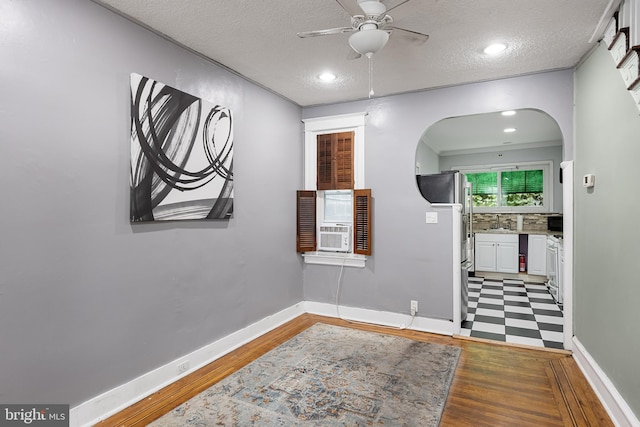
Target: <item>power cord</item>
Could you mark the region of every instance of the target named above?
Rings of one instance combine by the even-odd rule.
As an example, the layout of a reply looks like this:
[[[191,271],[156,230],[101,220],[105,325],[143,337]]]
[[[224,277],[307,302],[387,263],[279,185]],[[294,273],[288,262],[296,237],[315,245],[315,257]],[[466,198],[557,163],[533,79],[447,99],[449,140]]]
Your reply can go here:
[[[411,315],[411,320],[408,325],[402,325],[398,327],[391,325],[382,325],[366,322],[352,320],[341,317],[340,310],[339,299],[341,284],[344,268],[348,254],[346,253],[344,254],[342,262],[338,279],[335,300],[336,309],[338,318],[349,323],[356,324],[366,325],[381,326],[387,327],[398,330],[404,330],[410,328],[412,325],[416,315],[414,311]]]

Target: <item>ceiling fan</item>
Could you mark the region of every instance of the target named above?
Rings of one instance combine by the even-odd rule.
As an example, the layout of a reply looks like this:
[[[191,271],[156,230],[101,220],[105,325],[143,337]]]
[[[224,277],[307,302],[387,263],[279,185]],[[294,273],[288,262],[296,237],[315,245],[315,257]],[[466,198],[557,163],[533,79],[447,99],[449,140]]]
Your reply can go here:
[[[387,13],[411,0],[404,0],[389,9],[380,0],[335,0],[351,17],[351,26],[304,32],[297,33],[298,37],[304,38],[336,34],[352,33],[349,39],[349,44],[355,53],[349,56],[350,60],[365,56],[370,58],[384,47],[392,33],[398,33],[413,42],[419,44],[426,42],[430,36],[422,33],[398,27],[393,25],[393,18]]]

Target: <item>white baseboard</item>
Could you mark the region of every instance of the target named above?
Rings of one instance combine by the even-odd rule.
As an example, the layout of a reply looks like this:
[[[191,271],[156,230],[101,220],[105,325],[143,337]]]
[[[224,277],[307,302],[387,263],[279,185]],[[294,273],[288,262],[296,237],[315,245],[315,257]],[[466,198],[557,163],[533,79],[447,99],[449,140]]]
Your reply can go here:
[[[615,425],[619,427],[640,427],[640,422],[631,409],[604,372],[575,336],[574,335],[573,340],[574,347],[573,350],[573,356],[588,381],[605,408]]]
[[[403,314],[344,306],[340,306],[339,317],[338,312],[334,304],[305,301],[303,302],[305,311],[308,313],[343,319],[358,322],[362,322],[391,327],[421,331],[451,336],[455,333],[454,326],[452,321],[422,317],[416,316],[411,324],[411,316],[407,314]]]
[[[259,321],[156,369],[91,399],[70,409],[70,427],[90,426],[122,410],[179,379],[212,362],[239,347],[291,320],[305,313],[304,308],[304,303],[298,303],[273,315],[267,317]],[[177,365],[188,360],[190,368],[182,373],[178,373]]]
[[[334,304],[303,301],[244,328],[165,365],[89,400],[71,409],[70,414],[70,427],[90,426],[122,410],[168,385],[281,325],[305,313],[315,314],[353,321],[433,333],[449,336],[455,334],[453,322],[416,316],[412,323],[410,315],[374,310],[341,306],[339,313]],[[573,338],[575,360],[616,426],[623,427],[640,427],[638,419],[603,371],[578,340]],[[188,371],[178,374],[177,365],[188,360],[191,367]]]
[[[231,334],[130,381],[70,409],[70,427],[90,426],[109,417],[168,385],[283,324],[305,313],[315,314],[358,322],[362,322],[384,326],[421,331],[451,336],[456,332],[452,321],[415,316],[412,323],[410,315],[374,310],[341,306],[339,316],[335,304],[303,301]],[[178,373],[177,365],[189,361],[189,369],[182,373]]]

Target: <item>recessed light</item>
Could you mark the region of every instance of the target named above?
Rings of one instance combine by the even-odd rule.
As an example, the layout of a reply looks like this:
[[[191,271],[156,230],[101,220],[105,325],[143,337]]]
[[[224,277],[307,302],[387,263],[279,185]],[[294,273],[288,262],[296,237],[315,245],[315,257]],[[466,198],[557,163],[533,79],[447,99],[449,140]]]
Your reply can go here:
[[[506,116],[512,116],[516,114],[516,111],[512,110],[507,110],[509,111],[505,111],[501,112],[501,115]]]
[[[330,72],[325,72],[321,74],[318,77],[321,81],[328,82],[334,81],[336,79],[336,75]]]
[[[497,43],[489,46],[484,49],[485,54],[494,55],[500,53],[506,49],[506,44]]]
[[[516,128],[505,128],[504,131],[506,133],[512,133],[516,131]]]

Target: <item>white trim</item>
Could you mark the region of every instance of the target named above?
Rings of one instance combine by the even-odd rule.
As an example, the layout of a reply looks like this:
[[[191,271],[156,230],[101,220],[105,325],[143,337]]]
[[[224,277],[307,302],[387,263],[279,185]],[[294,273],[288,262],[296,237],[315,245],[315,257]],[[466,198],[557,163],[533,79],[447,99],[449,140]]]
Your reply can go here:
[[[568,350],[572,350],[573,327],[573,234],[574,212],[574,178],[573,173],[574,160],[562,162],[561,164],[563,180],[563,250],[564,256],[563,281],[563,312],[564,320],[563,324],[564,348]]]
[[[150,372],[91,399],[75,407],[70,410],[70,427],[91,426],[122,410],[166,386],[225,355],[237,348],[305,313],[309,313],[338,318],[338,311],[335,304],[307,301],[303,301],[265,318]],[[574,357],[578,365],[617,427],[639,427],[640,423],[622,397],[601,369],[578,340],[574,338]],[[421,317],[415,317],[411,323],[411,315],[345,306],[340,306],[340,317],[345,320],[353,321],[451,336],[457,333],[454,322],[446,320]],[[188,359],[192,366],[188,371],[177,375],[177,365]]]
[[[452,224],[453,252],[452,256],[453,262],[453,271],[452,269],[453,278],[453,334],[460,334],[461,325],[462,319],[461,308],[462,288],[461,283],[462,279],[461,262],[461,242],[462,204],[454,204],[452,208]]]
[[[322,132],[334,130],[339,130],[344,128],[360,126],[364,126],[367,113],[362,112],[361,112],[347,114],[312,118],[303,119],[302,121],[305,125],[305,131],[315,131]]]
[[[557,147],[562,145],[562,141],[554,140],[542,141],[526,143],[520,143],[508,145],[478,148],[443,150],[439,152],[432,148],[434,152],[443,157],[452,156],[472,154],[493,153],[497,151],[502,152],[520,150],[534,149],[550,147]]]
[[[304,172],[304,189],[315,191],[317,190],[317,156],[316,139],[317,133],[305,132],[305,140],[303,152],[304,160],[303,158]]]
[[[629,28],[631,24],[631,5],[630,0],[622,0],[619,9],[619,17],[620,23],[619,28]],[[633,46],[632,44],[628,46]]]
[[[365,175],[364,171],[365,159],[365,123],[366,113],[355,113],[351,114],[305,119],[303,121],[305,125],[304,158],[304,190],[316,190],[317,136],[322,134],[354,131],[354,189],[365,189]]]
[[[620,31],[619,35],[615,41],[609,52],[613,59],[616,66],[617,67],[620,63],[627,53],[627,46],[628,42],[626,33]]]
[[[75,407],[70,410],[70,427],[90,426],[126,408],[153,393],[219,358],[245,344],[297,317],[305,313],[304,303],[299,303],[294,305],[207,345],[189,354],[183,356],[156,369],[146,373],[130,381],[91,399]],[[177,365],[187,360],[192,367],[187,371],[177,374]]]
[[[573,338],[574,344],[573,357],[615,425],[619,427],[636,427],[640,426],[640,422],[624,399],[604,372],[576,337]]]
[[[354,189],[363,189],[367,188],[365,185],[365,130],[364,125],[353,130],[355,134],[354,143]]]
[[[630,46],[635,46],[640,45],[640,0],[626,0],[630,2]]]
[[[302,254],[305,264],[329,265],[350,267],[365,268],[366,256],[358,254],[348,253],[341,253],[314,251],[316,252],[306,252]]]
[[[350,321],[367,323],[395,328],[413,330],[451,336],[454,334],[453,322],[446,320],[421,317],[416,316],[411,324],[411,315],[382,311],[351,307],[340,305],[339,308],[341,319]],[[304,301],[305,312],[324,316],[338,318],[337,308],[335,304],[306,301]]]
[[[225,355],[243,345],[295,318],[306,313],[316,314],[338,318],[336,304],[303,301],[270,316],[177,359],[74,407],[70,411],[70,427],[86,427],[91,426],[117,413],[168,385]],[[397,325],[404,328],[411,319],[410,315],[341,306],[340,311],[343,319],[393,327]],[[453,335],[453,324],[449,321],[420,317],[416,317],[408,329],[445,335]],[[177,375],[177,365],[187,360],[191,363],[191,369]]]
[[[602,36],[611,18],[621,2],[621,0],[610,0],[601,17],[589,41],[590,44],[600,39]]]

